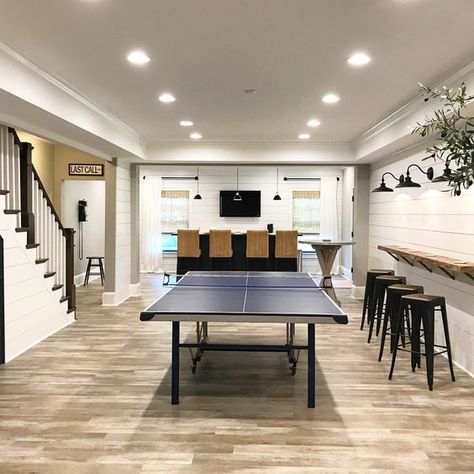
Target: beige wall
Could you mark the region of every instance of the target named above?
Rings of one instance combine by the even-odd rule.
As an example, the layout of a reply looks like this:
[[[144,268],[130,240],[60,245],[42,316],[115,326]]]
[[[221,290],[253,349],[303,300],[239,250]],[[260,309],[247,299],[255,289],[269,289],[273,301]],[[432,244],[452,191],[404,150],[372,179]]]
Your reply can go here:
[[[33,164],[47,192],[54,204],[55,204],[54,170],[54,164],[55,146],[54,144],[43,140],[23,132],[18,132],[18,136],[22,142],[28,142],[32,144],[34,148],[32,155]]]
[[[61,193],[62,185],[64,180],[105,180],[109,179],[111,170],[111,164],[105,160],[101,159],[65,145],[61,145],[55,145],[54,172],[54,194],[56,197],[54,204],[60,216],[61,214]],[[68,171],[68,165],[71,163],[104,164],[104,176],[102,177],[93,176],[89,177],[79,176],[69,176]]]

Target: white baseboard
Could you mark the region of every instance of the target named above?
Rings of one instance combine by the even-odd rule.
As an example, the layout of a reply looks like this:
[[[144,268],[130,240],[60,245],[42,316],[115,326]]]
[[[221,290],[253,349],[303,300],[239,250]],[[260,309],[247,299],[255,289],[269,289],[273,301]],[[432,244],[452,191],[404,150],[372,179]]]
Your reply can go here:
[[[352,280],[352,274],[351,270],[341,265],[339,265],[339,274],[350,280]]]
[[[362,300],[363,300],[365,291],[365,286],[354,286],[353,284],[351,292],[351,296],[353,299]]]
[[[124,302],[125,301],[130,297],[130,295],[124,296],[126,297],[121,297],[115,292],[103,292],[102,295],[102,306],[117,306]]]
[[[130,297],[137,297],[141,296],[141,284],[139,283],[135,283],[137,284],[130,284],[129,287],[129,291]]]

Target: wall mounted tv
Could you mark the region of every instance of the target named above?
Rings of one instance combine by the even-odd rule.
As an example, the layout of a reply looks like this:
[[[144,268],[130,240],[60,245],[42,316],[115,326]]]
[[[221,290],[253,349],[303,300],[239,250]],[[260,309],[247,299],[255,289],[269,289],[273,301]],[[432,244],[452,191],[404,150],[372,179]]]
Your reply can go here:
[[[220,217],[260,217],[261,213],[261,191],[239,191],[239,195],[243,198],[239,201],[235,201],[234,197],[237,191],[233,189],[229,191],[225,190],[220,192]]]

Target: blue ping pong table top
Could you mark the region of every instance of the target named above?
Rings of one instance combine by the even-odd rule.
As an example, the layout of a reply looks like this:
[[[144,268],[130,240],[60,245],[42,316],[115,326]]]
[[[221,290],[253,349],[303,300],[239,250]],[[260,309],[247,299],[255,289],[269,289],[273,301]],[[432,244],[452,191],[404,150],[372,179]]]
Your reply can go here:
[[[189,272],[170,290],[141,313],[140,317],[141,321],[160,320],[242,322],[297,322],[308,323],[335,322],[347,325],[347,316],[314,281],[308,273],[290,272],[210,272],[196,271]]]

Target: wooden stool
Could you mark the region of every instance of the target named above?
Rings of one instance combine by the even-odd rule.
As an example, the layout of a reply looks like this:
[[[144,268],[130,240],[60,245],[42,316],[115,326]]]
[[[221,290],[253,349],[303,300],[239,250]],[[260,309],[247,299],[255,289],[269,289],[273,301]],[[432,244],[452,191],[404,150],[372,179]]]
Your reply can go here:
[[[402,295],[400,309],[397,318],[395,346],[393,351],[391,369],[388,377],[391,381],[394,370],[398,350],[405,350],[411,353],[411,363],[413,373],[420,364],[420,355],[426,356],[427,376],[429,390],[433,391],[433,366],[434,356],[447,352],[449,365],[451,376],[451,381],[455,381],[450,342],[445,298],[440,296],[436,296],[420,294]],[[412,323],[412,327],[411,350],[405,349],[399,347],[399,339],[401,333],[403,314],[411,313]],[[442,319],[445,338],[445,346],[434,344],[435,311],[440,311],[442,315]],[[425,352],[421,352],[420,347],[421,343],[420,336],[421,323],[423,323]],[[434,353],[435,347],[444,349]]]
[[[396,327],[396,320],[399,312],[401,299],[402,296],[417,293],[423,293],[424,291],[423,286],[400,284],[395,284],[388,287],[386,291],[386,308],[384,313],[380,346],[378,361],[380,362],[383,355],[385,340],[387,335],[391,335],[390,346],[390,352],[392,353],[395,346],[395,339],[396,335],[395,331]],[[405,347],[405,325],[402,320],[402,335],[401,333],[403,347]],[[411,337],[410,328],[410,321],[407,316],[406,321],[408,336]]]
[[[375,277],[383,275],[394,275],[394,271],[386,269],[372,269],[367,272],[366,277],[366,281],[364,297],[362,317],[361,323],[360,330],[363,330],[366,316],[367,313],[370,309],[374,295]]]
[[[376,331],[376,335],[379,335],[380,328],[385,307],[384,302],[385,304],[386,289],[393,284],[406,284],[406,278],[402,276],[386,275],[382,275],[375,278],[374,291],[374,295],[371,307],[369,309],[369,320],[370,322],[368,339],[367,342],[370,343],[373,331],[375,321],[377,321]]]
[[[103,287],[104,284],[105,274],[103,263],[103,261],[104,257],[90,256],[91,257],[86,257],[88,260],[83,286],[86,286],[89,282],[89,277],[92,275],[100,275],[101,279],[101,283]],[[91,273],[91,268],[93,268],[95,267],[99,268],[99,273]],[[97,260],[97,263],[93,263],[94,260]]]
[[[231,266],[231,259],[233,255],[232,244],[232,235],[231,230],[219,230],[211,229],[209,232],[209,255],[211,262],[211,266],[212,270],[230,270]]]

